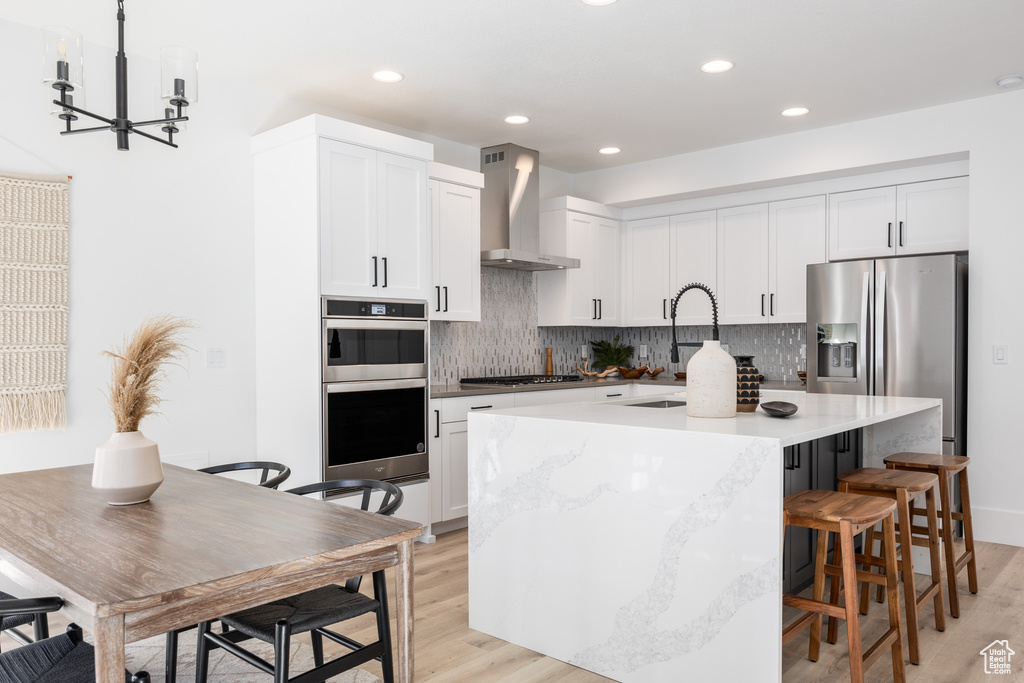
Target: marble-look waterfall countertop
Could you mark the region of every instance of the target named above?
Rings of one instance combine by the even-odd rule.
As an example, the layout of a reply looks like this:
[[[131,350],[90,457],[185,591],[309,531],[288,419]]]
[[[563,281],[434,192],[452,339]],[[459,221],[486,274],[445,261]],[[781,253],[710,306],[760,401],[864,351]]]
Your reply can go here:
[[[476,412],[469,414],[469,567],[470,627],[619,681],[645,683],[722,680],[781,681],[781,583],[783,447],[856,428],[864,429],[864,464],[878,466],[885,455],[901,451],[941,452],[941,400],[931,399],[857,397],[765,391],[762,400],[787,400],[800,406],[792,418],[772,418],[760,411],[730,419],[686,418],[685,408],[643,408],[627,405],[666,397],[635,398],[613,402],[565,404]]]

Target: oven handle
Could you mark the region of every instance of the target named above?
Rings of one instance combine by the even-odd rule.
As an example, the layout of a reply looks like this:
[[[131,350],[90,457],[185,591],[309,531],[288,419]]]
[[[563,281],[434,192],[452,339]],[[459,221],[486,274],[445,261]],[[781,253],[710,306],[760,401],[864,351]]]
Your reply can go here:
[[[427,388],[427,378],[417,378],[415,379],[389,380],[382,380],[351,382],[331,382],[323,384],[326,394],[369,391],[378,391],[411,388]]]
[[[391,320],[364,318],[351,319],[322,318],[325,330],[338,329],[409,330],[420,330],[424,331],[428,329],[428,324],[426,320]]]

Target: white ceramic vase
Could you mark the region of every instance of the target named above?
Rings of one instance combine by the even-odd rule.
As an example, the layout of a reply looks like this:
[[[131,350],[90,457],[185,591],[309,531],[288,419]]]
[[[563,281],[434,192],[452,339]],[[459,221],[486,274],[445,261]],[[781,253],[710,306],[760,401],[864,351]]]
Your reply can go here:
[[[736,360],[721,347],[720,340],[705,340],[701,349],[691,357],[686,367],[687,384],[686,389],[687,416],[692,417],[727,418],[736,416]]]
[[[163,481],[163,473],[157,444],[138,431],[114,433],[108,441],[97,447],[92,478],[92,486],[103,495],[110,505],[128,505],[148,501]]]

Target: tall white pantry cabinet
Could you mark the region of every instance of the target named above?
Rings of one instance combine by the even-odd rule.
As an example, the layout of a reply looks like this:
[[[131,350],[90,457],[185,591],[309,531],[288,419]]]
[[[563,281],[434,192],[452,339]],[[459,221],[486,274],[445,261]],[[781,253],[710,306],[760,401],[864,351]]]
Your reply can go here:
[[[296,486],[322,480],[321,295],[429,300],[429,240],[427,206],[427,164],[434,154],[431,144],[315,114],[255,136],[251,145],[254,166],[255,310],[257,458],[282,462],[293,469],[289,485]],[[385,288],[384,258],[388,262]]]

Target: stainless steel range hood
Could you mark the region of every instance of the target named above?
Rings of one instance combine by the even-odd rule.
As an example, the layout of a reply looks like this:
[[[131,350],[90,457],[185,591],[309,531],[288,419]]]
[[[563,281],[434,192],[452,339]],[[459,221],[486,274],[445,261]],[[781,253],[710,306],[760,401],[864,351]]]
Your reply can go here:
[[[580,268],[579,259],[544,254],[540,253],[539,178],[539,153],[510,143],[481,149],[481,169],[486,181],[481,198],[481,265],[531,271]]]

